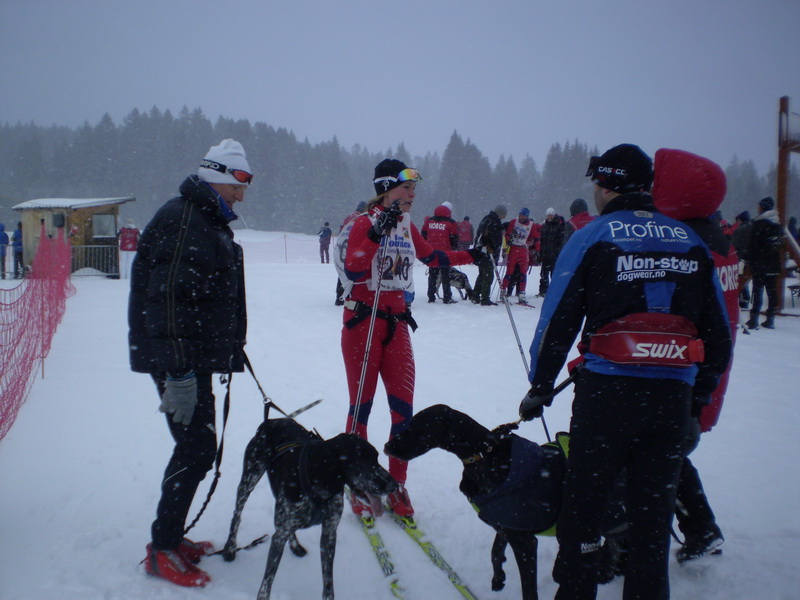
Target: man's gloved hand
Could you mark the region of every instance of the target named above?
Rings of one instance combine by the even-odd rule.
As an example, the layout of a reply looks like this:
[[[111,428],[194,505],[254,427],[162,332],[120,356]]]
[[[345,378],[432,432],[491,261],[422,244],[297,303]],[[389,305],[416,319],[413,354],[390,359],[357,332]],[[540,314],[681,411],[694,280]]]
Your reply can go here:
[[[468,250],[467,251],[472,258],[474,264],[480,268],[490,265],[491,261],[487,253],[486,247],[476,247]]]
[[[373,226],[368,232],[368,237],[374,242],[379,243],[382,235],[397,227],[399,217],[403,214],[398,202],[394,202],[391,207],[377,214]]]
[[[194,371],[180,377],[168,376],[165,382],[165,387],[159,411],[165,413],[173,415],[173,422],[189,426],[198,401],[197,388],[197,381]]]
[[[519,414],[522,419],[528,421],[543,416],[543,407],[552,405],[553,397],[553,385],[549,386],[533,386],[523,398],[520,404],[519,410]]]

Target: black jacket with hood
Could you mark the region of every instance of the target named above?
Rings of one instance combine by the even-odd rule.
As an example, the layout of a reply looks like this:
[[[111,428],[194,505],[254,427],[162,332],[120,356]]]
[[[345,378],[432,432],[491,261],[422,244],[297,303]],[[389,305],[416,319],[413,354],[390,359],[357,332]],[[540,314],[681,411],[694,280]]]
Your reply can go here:
[[[142,233],[133,265],[128,317],[131,367],[133,371],[151,373],[180,373],[189,370],[208,373],[225,373],[243,370],[243,350],[246,334],[246,307],[242,248],[233,241],[233,233],[222,210],[221,199],[209,185],[192,174],[180,185],[180,195],[162,206]]]
[[[777,210],[766,210],[753,219],[749,244],[745,255],[745,259],[754,275],[778,275],[781,271],[781,255],[780,251],[783,246],[783,233],[780,227]]]

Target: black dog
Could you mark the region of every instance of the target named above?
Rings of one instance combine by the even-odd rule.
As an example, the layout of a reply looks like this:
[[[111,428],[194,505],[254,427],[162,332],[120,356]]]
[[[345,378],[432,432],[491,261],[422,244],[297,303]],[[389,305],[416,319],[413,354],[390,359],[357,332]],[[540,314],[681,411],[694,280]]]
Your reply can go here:
[[[493,579],[491,588],[496,592],[504,587],[505,575],[502,568],[506,544],[511,545],[519,569],[523,600],[537,600],[537,534],[551,527],[557,520],[566,465],[564,454],[556,445],[539,446],[507,431],[487,429],[468,416],[445,405],[434,405],[415,414],[409,427],[387,443],[384,450],[387,455],[409,461],[435,448],[441,448],[458,456],[464,464],[460,489],[476,507],[480,518],[495,529],[496,535],[492,550]]]
[[[272,538],[264,577],[257,596],[258,600],[267,600],[287,541],[295,555],[302,556],[307,553],[296,538],[297,529],[322,524],[320,545],[323,581],[323,600],[333,600],[333,566],[336,542],[336,533],[343,509],[343,493],[345,484],[358,491],[378,496],[390,493],[397,489],[397,484],[385,469],[377,463],[378,453],[367,441],[352,434],[341,434],[329,440],[324,440],[308,431],[292,419],[271,419],[263,422],[246,448],[242,476],[238,487],[236,505],[231,524],[229,536],[222,553],[226,561],[234,561],[236,553],[236,538],[244,505],[263,474],[267,473],[276,502],[274,514],[275,532]]]

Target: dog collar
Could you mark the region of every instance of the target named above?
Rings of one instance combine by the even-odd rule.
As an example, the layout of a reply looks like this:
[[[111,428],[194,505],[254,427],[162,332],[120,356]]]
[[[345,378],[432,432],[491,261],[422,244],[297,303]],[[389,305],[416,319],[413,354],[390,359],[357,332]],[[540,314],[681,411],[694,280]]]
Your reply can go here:
[[[479,452],[473,455],[466,458],[462,459],[462,463],[465,465],[470,465],[480,461],[485,458],[485,453],[490,453],[494,448],[494,446],[488,446],[484,452]]]

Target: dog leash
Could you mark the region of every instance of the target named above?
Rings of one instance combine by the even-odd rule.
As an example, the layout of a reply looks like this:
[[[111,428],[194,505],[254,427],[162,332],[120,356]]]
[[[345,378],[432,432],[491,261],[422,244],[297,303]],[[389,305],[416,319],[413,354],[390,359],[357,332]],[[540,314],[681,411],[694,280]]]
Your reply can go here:
[[[194,519],[184,531],[184,536],[195,526],[206,509],[217,486],[222,473],[220,469],[224,448],[224,437],[230,410],[230,393],[233,373],[220,375],[220,380],[226,387],[226,392],[223,404],[223,416],[222,429],[214,463],[214,476],[205,500]],[[247,354],[243,353],[245,365],[251,374],[264,400],[264,419],[268,420],[270,408],[274,408],[284,416],[291,419],[322,402],[322,399],[316,400],[288,414],[268,398],[256,376]],[[259,539],[263,540],[266,535]]]
[[[184,536],[195,526],[206,509],[216,488],[221,475],[220,467],[221,465],[224,446],[224,436],[228,418],[230,406],[230,391],[232,379],[232,373],[225,375],[220,375],[220,381],[226,385],[226,392],[223,407],[223,424],[214,464],[215,468],[214,476],[205,500],[196,516],[190,524],[184,531]]]
[[[243,353],[244,359],[244,363],[254,380],[263,399],[264,405],[264,420],[269,420],[269,408],[273,408],[285,417],[292,419],[313,407],[321,403],[324,399],[318,399],[287,414],[267,396],[254,372],[252,365],[246,353]]]

